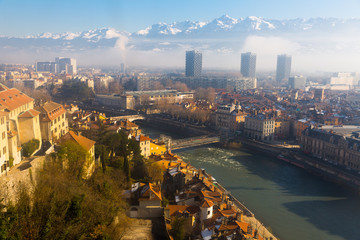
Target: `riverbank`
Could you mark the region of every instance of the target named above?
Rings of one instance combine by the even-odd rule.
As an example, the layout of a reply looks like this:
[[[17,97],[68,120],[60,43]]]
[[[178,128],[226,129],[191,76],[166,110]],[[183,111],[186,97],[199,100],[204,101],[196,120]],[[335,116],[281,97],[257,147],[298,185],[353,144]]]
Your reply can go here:
[[[312,174],[320,177],[326,180],[340,185],[355,192],[360,193],[360,177],[352,173],[345,169],[342,169],[337,166],[334,166],[326,162],[311,156],[306,155],[297,149],[286,148],[276,145],[269,144],[262,142],[257,141],[244,138],[240,138],[240,142],[230,144],[233,149],[241,149],[246,148],[251,151],[255,151],[265,155],[288,163],[292,165],[300,168]]]
[[[355,223],[360,221],[359,195],[340,186],[313,175],[300,168],[255,150],[251,150],[245,147],[239,148],[226,148],[216,144],[180,150],[175,153],[196,168],[204,168],[236,198],[246,206],[277,238],[284,239],[300,240],[307,239],[321,239],[336,240],[357,239],[360,234],[360,228]],[[168,134],[158,129],[144,127],[143,132],[156,138],[161,134]],[[338,222],[344,223],[338,226]]]
[[[224,188],[221,184],[217,183],[216,185],[225,192],[228,192],[228,194],[231,198],[235,208],[236,208],[236,211],[240,211],[244,213],[242,216],[242,218],[245,222],[249,223],[252,227],[258,231],[261,236],[265,239],[271,239],[276,240],[277,238],[262,224],[248,208],[235,197]]]
[[[176,186],[180,182],[179,178],[183,178],[186,182],[179,192],[175,191],[173,196],[169,196],[170,202],[164,209],[167,232],[171,232],[174,216],[182,216],[185,220],[189,217],[184,213],[193,214],[194,220],[191,221],[191,227],[185,227],[187,233],[192,237],[199,236],[199,230],[200,228],[202,237],[206,239],[217,239],[221,236],[226,236],[232,239],[232,237],[239,236],[250,239],[276,240],[277,239],[255,216],[251,211],[224,187],[218,182],[203,168],[197,168],[177,157],[177,160],[172,160],[164,164],[169,166],[172,162],[174,167],[167,170],[174,178],[169,179],[169,177],[165,178],[163,184],[164,189],[172,189],[172,185]],[[167,160],[161,160],[163,164]],[[195,222],[199,223],[198,226]]]

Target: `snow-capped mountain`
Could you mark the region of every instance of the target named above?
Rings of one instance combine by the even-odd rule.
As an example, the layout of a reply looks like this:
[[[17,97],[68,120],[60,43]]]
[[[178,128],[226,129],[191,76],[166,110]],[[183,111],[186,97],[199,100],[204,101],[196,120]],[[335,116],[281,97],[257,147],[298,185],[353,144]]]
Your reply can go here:
[[[20,57],[32,62],[46,58],[50,58],[58,54],[75,56],[90,62],[92,58],[102,62],[108,59],[111,54],[123,59],[127,55],[136,56],[136,61],[143,60],[145,55],[151,53],[159,54],[174,51],[183,52],[189,49],[197,49],[215,54],[238,54],[242,51],[254,51],[254,52],[274,55],[278,53],[288,53],[296,55],[296,51],[308,54],[323,53],[334,54],[338,52],[349,52],[360,55],[360,19],[317,18],[303,19],[288,19],[284,20],[268,19],[252,16],[244,18],[234,18],[227,15],[208,21],[187,21],[168,23],[158,23],[132,33],[127,32],[112,28],[103,28],[80,32],[52,33],[48,32],[33,36],[16,37],[6,36],[0,36],[0,62],[17,61]]]

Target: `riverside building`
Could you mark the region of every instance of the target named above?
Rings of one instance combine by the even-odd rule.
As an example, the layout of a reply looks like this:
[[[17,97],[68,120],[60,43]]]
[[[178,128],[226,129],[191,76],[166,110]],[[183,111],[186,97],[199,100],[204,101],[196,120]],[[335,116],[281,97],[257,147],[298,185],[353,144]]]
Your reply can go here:
[[[262,141],[272,141],[274,140],[275,130],[275,121],[272,119],[265,116],[261,114],[259,114],[255,116],[249,116],[245,117],[245,121],[244,134],[247,137]]]

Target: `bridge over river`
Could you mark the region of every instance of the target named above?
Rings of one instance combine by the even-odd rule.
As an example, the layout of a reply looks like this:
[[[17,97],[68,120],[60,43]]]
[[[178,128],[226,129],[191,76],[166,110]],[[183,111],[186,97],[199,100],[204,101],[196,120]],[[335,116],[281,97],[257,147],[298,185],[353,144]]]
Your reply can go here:
[[[171,150],[175,150],[193,147],[196,147],[211,144],[220,142],[221,140],[219,136],[213,136],[206,135],[202,136],[196,137],[182,139],[174,140],[171,141]]]
[[[146,118],[142,115],[126,115],[124,116],[118,116],[110,117],[110,120],[116,121],[127,120],[131,122],[137,120],[142,120]]]

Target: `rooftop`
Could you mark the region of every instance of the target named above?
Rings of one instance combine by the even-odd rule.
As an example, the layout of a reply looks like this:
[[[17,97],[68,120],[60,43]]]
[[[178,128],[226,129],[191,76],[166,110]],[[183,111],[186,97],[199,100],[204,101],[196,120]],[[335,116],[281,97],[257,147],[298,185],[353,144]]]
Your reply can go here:
[[[96,142],[89,139],[83,136],[79,135],[72,131],[67,132],[65,135],[61,137],[60,142],[70,140],[70,141],[74,141],[80,145],[85,149],[88,151],[94,146]]]
[[[25,94],[14,88],[10,89],[2,85],[0,85],[0,106],[4,106],[7,109],[11,111],[15,109],[28,103],[33,102],[33,99],[28,96]]]

